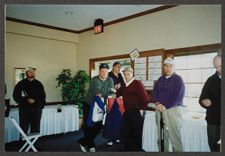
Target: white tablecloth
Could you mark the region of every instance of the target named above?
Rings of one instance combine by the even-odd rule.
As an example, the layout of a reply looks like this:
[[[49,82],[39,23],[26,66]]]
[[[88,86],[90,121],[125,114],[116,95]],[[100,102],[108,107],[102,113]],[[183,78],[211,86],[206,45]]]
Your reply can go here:
[[[204,119],[193,119],[189,114],[185,114],[183,117],[183,122],[181,130],[182,141],[183,145],[184,151],[189,152],[209,152],[210,150],[208,145],[207,130],[207,125]],[[149,110],[146,114],[143,129],[142,144],[142,148],[147,152],[158,152],[157,137],[157,130],[155,118],[155,112],[149,112]],[[171,144],[170,146],[170,150],[172,151]]]
[[[55,106],[45,106],[42,112],[41,124],[40,129],[40,134],[41,132],[42,136],[47,135],[62,133],[66,133],[66,132],[79,130],[79,112],[77,107],[73,105],[68,105],[62,106],[62,112],[57,112],[58,107],[54,105]],[[19,133],[18,131],[11,122],[8,118],[5,118],[5,142],[10,142],[12,141],[19,140]],[[10,110],[10,114],[9,115],[14,117],[17,122],[19,123],[18,107]]]

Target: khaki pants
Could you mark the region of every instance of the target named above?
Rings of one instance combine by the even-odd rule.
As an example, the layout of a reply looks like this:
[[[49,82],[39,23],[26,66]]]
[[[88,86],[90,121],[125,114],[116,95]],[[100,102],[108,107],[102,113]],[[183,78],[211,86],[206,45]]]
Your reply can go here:
[[[181,131],[182,113],[182,108],[181,106],[177,106],[166,110],[161,114],[163,114],[164,128],[164,150],[165,152],[169,152],[169,139],[172,145],[172,148],[174,152],[183,152],[183,148],[181,138]],[[156,121],[158,137],[157,144],[158,142],[159,151],[161,151],[161,147],[160,132],[160,112],[158,111],[156,111]]]

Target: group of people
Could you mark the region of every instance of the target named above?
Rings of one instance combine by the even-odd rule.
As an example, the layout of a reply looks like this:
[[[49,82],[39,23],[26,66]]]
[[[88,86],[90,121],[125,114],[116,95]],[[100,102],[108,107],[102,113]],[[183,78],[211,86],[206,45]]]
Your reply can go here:
[[[117,97],[122,96],[124,104],[125,112],[122,117],[120,132],[123,142],[125,151],[142,151],[142,136],[144,116],[146,109],[150,102],[150,99],[143,84],[139,80],[135,80],[133,69],[130,67],[125,67],[123,70],[123,78],[120,72],[121,65],[118,61],[113,64],[112,72],[108,73],[109,69],[108,65],[104,63],[99,66],[99,74],[91,79],[88,92],[86,98],[86,102],[84,105],[84,123],[90,110],[90,102],[94,96],[99,96],[105,99],[112,94],[116,94]],[[171,143],[173,152],[183,152],[184,148],[182,143],[181,134],[182,117],[183,113],[182,111],[184,95],[185,95],[185,86],[182,77],[175,73],[175,66],[173,58],[167,58],[163,64],[163,68],[164,74],[155,82],[152,94],[152,99],[156,106],[156,121],[158,136],[158,145],[159,151],[162,151],[161,147],[161,129],[160,125],[161,117],[164,124],[164,134],[163,143],[164,151],[169,151],[169,142]],[[220,133],[221,125],[220,113],[221,107],[220,95],[221,91],[221,55],[219,54],[214,57],[213,63],[216,70],[215,74],[208,78],[202,90],[199,102],[202,107],[206,109],[207,130],[209,147],[211,151],[220,151],[220,146],[218,143],[221,137]],[[94,127],[89,127],[84,124],[84,136],[78,142],[82,151],[85,152],[96,152],[94,140],[100,132],[102,128],[102,123],[100,120]],[[113,145],[113,140],[109,140],[107,144],[109,145]],[[117,139],[115,142],[120,143]]]
[[[125,67],[123,70],[123,77],[120,72],[121,66],[120,62],[115,62],[111,72],[109,72],[109,66],[105,63],[100,64],[99,69],[99,74],[90,80],[89,86],[83,106],[83,129],[84,135],[78,142],[82,152],[95,152],[96,150],[94,141],[96,137],[102,130],[102,121],[96,122],[94,126],[87,126],[86,123],[90,109],[90,105],[93,97],[98,96],[104,99],[105,104],[108,96],[115,94],[118,97],[122,96],[125,110],[122,117],[120,132],[120,139],[114,140],[108,140],[108,145],[112,145],[118,143],[122,140],[126,151],[142,151],[142,134],[144,117],[147,107],[150,102],[150,99],[143,84],[139,80],[135,80],[133,68],[129,67]],[[164,151],[169,151],[169,141],[170,141],[173,151],[178,152],[184,151],[181,138],[182,109],[185,90],[185,86],[181,76],[176,74],[174,60],[171,58],[167,58],[163,64],[163,69],[164,73],[155,83],[151,98],[156,105],[156,120],[158,135],[158,143],[159,151],[162,151],[161,147],[160,132],[160,120],[162,116],[164,126]],[[15,87],[13,94],[14,99],[19,105],[19,110],[20,126],[26,134],[30,125],[31,132],[40,132],[40,121],[43,108],[46,102],[46,95],[43,86],[40,81],[35,79],[35,70],[29,69],[26,73],[26,78],[18,83]],[[206,109],[207,130],[209,146],[212,151],[219,151],[221,147],[217,144],[221,137],[220,132],[221,125],[220,114],[221,103],[220,99],[221,87],[221,55],[216,55],[213,62],[217,72],[207,80],[203,88],[199,101],[200,105]]]

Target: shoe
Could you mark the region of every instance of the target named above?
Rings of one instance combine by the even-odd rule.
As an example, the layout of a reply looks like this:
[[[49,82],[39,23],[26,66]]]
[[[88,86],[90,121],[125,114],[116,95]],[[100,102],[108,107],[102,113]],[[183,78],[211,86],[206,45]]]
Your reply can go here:
[[[116,139],[116,143],[120,143],[120,142],[119,138],[117,141]]]
[[[113,144],[113,142],[112,141],[108,141],[107,144],[107,145],[112,146]]]
[[[81,151],[83,152],[87,152],[86,148],[80,144],[79,143]]]
[[[93,147],[88,150],[91,152],[96,152],[96,149]]]

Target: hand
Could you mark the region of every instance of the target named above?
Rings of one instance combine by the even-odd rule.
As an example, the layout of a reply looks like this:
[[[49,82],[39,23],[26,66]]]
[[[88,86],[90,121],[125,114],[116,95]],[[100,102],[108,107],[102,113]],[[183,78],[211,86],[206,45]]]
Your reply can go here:
[[[143,112],[145,111],[141,110],[140,111],[141,116],[143,116]]]
[[[202,100],[202,104],[206,107],[207,107],[211,106],[212,102],[211,104],[211,100],[207,99],[203,99],[205,100]]]
[[[156,107],[157,110],[161,112],[165,111],[166,109],[164,105],[162,104],[157,104]]]
[[[97,94],[96,96],[102,97],[102,94]]]
[[[111,87],[111,91],[114,93],[118,92],[115,90],[117,89],[112,88]]]
[[[116,84],[115,87],[115,89],[118,89],[122,86],[120,84]]]
[[[31,98],[26,101],[31,104],[32,104],[36,101],[35,100]]]

